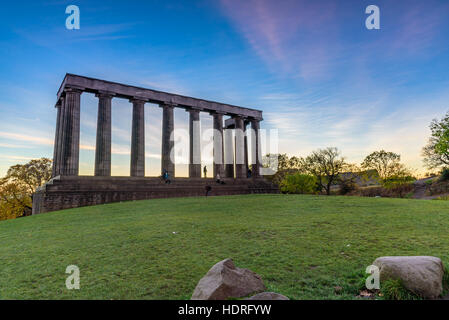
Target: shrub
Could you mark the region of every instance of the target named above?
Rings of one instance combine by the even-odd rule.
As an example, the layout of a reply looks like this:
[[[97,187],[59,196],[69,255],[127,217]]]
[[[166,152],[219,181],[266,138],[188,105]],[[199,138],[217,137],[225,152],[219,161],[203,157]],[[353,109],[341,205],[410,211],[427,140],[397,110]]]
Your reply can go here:
[[[265,178],[275,185],[280,186],[281,183],[287,176],[295,174],[299,172],[297,169],[281,169],[283,170],[279,170],[274,174],[265,176]]]
[[[435,198],[431,199],[433,200],[443,200],[447,201],[449,200],[449,196],[447,195],[443,196],[442,196]]]
[[[339,192],[341,195],[345,195],[356,190],[357,188],[357,184],[352,180],[341,180],[340,183],[339,188]]]
[[[449,179],[449,168],[445,168],[441,171],[441,175],[439,180],[442,181],[448,181]]]
[[[317,181],[316,177],[309,175],[298,173],[288,175],[282,180],[280,184],[280,188],[281,192],[285,193],[294,194],[312,194],[317,192]]]
[[[410,176],[401,176],[399,177],[392,177],[384,180],[383,184],[386,189],[391,190],[393,194],[397,194],[398,196],[402,198],[408,193],[413,191],[414,187],[412,183],[415,181],[415,178]]]
[[[381,196],[382,197],[396,197],[394,198],[401,197],[401,198],[408,197],[412,197],[414,189],[413,183],[403,184],[404,185],[394,186],[390,185],[389,187],[377,186],[373,186],[357,188],[356,190],[349,193],[348,195],[356,196],[371,197]]]

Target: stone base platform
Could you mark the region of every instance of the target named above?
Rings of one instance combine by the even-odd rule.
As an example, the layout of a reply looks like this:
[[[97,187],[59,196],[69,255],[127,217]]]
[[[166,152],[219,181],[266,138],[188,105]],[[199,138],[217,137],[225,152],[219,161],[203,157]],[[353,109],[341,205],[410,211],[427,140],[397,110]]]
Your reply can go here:
[[[278,193],[278,189],[262,178],[234,179],[222,179],[226,184],[217,184],[214,179],[196,178],[175,178],[168,185],[161,178],[151,177],[106,177],[84,176],[57,176],[38,189],[33,196],[33,215],[57,210],[115,202],[159,198],[201,196],[206,196],[206,185],[211,187],[209,196],[265,193]]]

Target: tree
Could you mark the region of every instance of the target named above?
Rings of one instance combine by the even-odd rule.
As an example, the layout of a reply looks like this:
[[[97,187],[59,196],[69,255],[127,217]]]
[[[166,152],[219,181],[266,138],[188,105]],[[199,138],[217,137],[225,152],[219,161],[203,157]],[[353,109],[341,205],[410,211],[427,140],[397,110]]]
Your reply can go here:
[[[264,162],[263,164],[264,168],[268,168],[272,170],[272,175],[266,175],[265,177],[273,183],[279,186],[286,176],[298,172],[304,172],[301,170],[302,162],[302,158],[294,156],[289,158],[287,154],[267,154],[264,158]]]
[[[288,156],[285,154],[272,154],[268,153],[262,160],[262,164],[263,168],[269,169],[273,172],[271,173],[274,174],[279,171],[285,169],[288,165]]]
[[[365,172],[362,172],[359,167],[355,164],[347,163],[344,169],[345,172],[340,173],[337,180],[340,188],[339,192],[342,196],[356,189],[359,181],[361,182],[367,179]]]
[[[431,135],[429,139],[428,144],[423,148],[422,153],[424,159],[424,163],[426,167],[430,169],[434,169],[439,168],[445,166],[449,166],[449,111],[440,121],[433,119],[430,125]]]
[[[277,156],[278,166],[278,170],[285,170],[289,168],[289,156],[288,158],[287,154],[278,154]]]
[[[294,194],[311,194],[316,193],[317,189],[317,180],[315,176],[308,175],[297,172],[293,174],[288,175],[281,181],[280,186],[281,192],[285,193]]]
[[[333,147],[329,147],[325,149],[319,149],[308,156],[303,160],[302,168],[308,173],[316,177],[318,186],[320,190],[324,190],[328,196],[330,194],[330,190],[332,185],[337,179],[338,175],[344,171],[347,165],[344,158],[340,157],[340,153],[338,149]]]
[[[383,181],[393,176],[401,175],[405,173],[406,169],[404,165],[400,163],[401,156],[393,152],[388,152],[383,150],[373,152],[367,156],[361,164],[362,168],[367,169],[372,169],[376,170],[379,176]]]
[[[10,167],[7,172],[6,176],[0,179],[0,220],[14,218],[31,214],[32,198],[32,194],[35,192],[36,188],[42,185],[51,178],[52,168],[52,160],[45,158],[40,159],[33,160],[23,165],[15,165]]]
[[[288,159],[288,169],[297,170],[301,170],[302,166],[302,158],[300,157],[292,156],[292,157]]]

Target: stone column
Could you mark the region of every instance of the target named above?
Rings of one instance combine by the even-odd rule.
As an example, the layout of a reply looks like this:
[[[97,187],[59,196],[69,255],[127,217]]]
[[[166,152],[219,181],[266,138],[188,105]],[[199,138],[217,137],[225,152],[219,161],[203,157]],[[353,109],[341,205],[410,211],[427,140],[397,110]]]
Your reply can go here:
[[[213,178],[217,178],[216,177],[218,173],[222,179],[223,178],[224,170],[224,159],[223,136],[223,113],[214,112],[212,113],[213,117],[213,127],[214,131],[213,136]]]
[[[251,135],[252,149],[252,173],[253,177],[259,177],[260,175],[261,161],[260,140],[260,120],[252,119],[251,122],[251,131],[252,137]]]
[[[163,110],[162,133],[162,151],[161,158],[162,156],[161,165],[161,173],[163,174],[164,170],[167,170],[170,178],[174,178],[175,173],[174,158],[174,139],[173,135],[174,125],[174,105],[164,104],[160,105]]]
[[[104,93],[99,93],[95,96],[99,97],[97,124],[96,146],[95,159],[95,176],[111,176],[111,106],[112,94]]]
[[[189,146],[190,150],[189,157],[189,178],[201,178],[201,144],[200,113],[200,109],[189,109],[189,136],[190,142]]]
[[[244,121],[243,134],[244,132],[244,158],[245,172],[247,173],[249,168],[248,153],[248,147],[247,130],[247,126],[248,122],[246,121]]]
[[[65,101],[62,118],[63,119],[62,123],[61,152],[62,152],[60,174],[71,176],[78,175],[79,171],[79,156],[80,122],[80,98],[82,91],[78,89],[70,88],[65,88]]]
[[[52,170],[52,177],[56,176],[59,170],[58,166],[59,146],[59,131],[61,120],[60,122],[61,112],[61,105],[58,103],[56,106],[57,111],[56,124],[55,132],[54,149],[53,161]]]
[[[56,148],[57,148],[57,152],[55,160],[56,161],[55,172],[55,176],[61,175],[62,174],[63,162],[63,147],[64,129],[64,125],[65,109],[66,111],[65,104],[65,97],[61,97],[60,104],[59,121],[57,145]]]
[[[244,159],[244,133],[243,129],[244,125],[244,121],[241,116],[237,116],[234,118],[235,122],[235,134],[236,138],[235,155],[236,178],[246,178],[245,164]]]
[[[144,177],[145,173],[145,130],[144,126],[145,122],[144,115],[144,106],[146,101],[139,99],[130,100],[133,104],[132,130],[131,145],[131,156],[130,175],[136,177]]]
[[[225,128],[224,133],[225,155],[225,176],[228,178],[234,178],[234,156],[233,129],[229,128]]]

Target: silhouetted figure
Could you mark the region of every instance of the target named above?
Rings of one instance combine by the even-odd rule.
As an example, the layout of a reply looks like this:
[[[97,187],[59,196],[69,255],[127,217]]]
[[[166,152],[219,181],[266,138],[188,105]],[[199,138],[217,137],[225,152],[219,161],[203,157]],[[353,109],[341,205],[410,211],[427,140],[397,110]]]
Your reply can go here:
[[[162,176],[162,177],[166,184],[170,184],[171,182],[168,171],[165,168]]]
[[[209,194],[212,188],[210,187],[212,186],[207,185],[205,188],[206,192],[205,196],[207,197]]]
[[[207,178],[207,168],[205,165],[203,169],[204,177]]]
[[[252,173],[251,169],[248,169],[247,174],[247,178],[251,178],[252,177]]]

